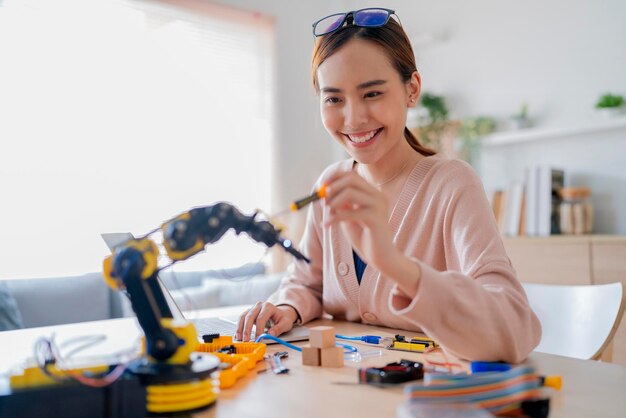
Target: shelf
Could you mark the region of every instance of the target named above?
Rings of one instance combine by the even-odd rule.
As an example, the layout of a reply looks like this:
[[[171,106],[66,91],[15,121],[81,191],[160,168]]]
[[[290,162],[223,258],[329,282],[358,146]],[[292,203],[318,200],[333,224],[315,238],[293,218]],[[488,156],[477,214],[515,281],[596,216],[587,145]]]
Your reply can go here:
[[[529,243],[562,245],[563,244],[577,244],[582,242],[607,243],[626,243],[626,236],[622,235],[592,234],[574,235],[557,234],[543,237],[529,236],[502,236],[503,242],[518,243]]]
[[[485,137],[481,141],[481,147],[492,147],[511,144],[542,140],[546,140],[583,135],[594,134],[600,132],[618,130],[624,130],[626,133],[626,117],[620,117],[618,118],[592,123],[585,125],[564,128],[558,127],[532,128],[514,131],[498,132]]]

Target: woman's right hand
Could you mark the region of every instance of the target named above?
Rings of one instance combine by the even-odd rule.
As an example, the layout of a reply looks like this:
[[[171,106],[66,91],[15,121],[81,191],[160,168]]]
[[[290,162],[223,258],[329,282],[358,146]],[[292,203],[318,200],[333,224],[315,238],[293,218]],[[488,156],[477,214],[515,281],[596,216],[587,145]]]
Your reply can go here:
[[[258,336],[265,332],[271,335],[276,336],[291,330],[298,317],[296,310],[292,307],[288,305],[284,305],[276,306],[268,302],[258,302],[252,307],[241,314],[239,318],[238,327],[234,338],[239,341],[249,341],[253,326],[258,330],[254,334]]]

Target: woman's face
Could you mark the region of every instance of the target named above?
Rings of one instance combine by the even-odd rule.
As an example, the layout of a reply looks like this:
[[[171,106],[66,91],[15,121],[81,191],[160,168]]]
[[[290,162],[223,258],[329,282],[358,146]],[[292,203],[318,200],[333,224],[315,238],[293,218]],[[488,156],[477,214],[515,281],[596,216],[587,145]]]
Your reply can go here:
[[[400,75],[392,65],[388,57],[381,47],[371,42],[357,39],[352,39],[322,63],[317,69],[321,114],[325,128],[354,159],[363,164],[374,164],[383,162],[391,164],[403,158],[403,153],[410,147],[404,137],[407,107],[411,105],[411,98],[417,99],[419,92],[419,79],[416,72],[410,84],[403,82]]]

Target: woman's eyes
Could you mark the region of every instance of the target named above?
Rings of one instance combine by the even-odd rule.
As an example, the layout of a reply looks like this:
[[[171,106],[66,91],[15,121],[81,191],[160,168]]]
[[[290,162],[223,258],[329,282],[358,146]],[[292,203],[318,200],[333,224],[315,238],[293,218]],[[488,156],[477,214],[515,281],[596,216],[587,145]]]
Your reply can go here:
[[[336,104],[340,102],[340,99],[337,97],[328,97],[325,99],[325,103],[332,104]]]
[[[366,93],[362,96],[366,99],[380,97],[383,93],[379,91],[371,91]],[[341,102],[342,100],[341,98],[333,96],[331,96],[324,99],[324,102],[328,104],[337,104]]]
[[[372,98],[377,97],[383,94],[381,93],[383,92],[375,91],[370,91],[372,92],[367,92],[365,95],[366,98]]]

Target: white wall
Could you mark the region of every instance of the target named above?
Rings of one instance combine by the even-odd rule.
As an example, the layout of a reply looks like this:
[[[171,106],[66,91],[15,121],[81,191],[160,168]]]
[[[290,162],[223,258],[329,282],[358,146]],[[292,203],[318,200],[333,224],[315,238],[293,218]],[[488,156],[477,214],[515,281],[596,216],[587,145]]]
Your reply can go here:
[[[588,118],[600,93],[610,90],[626,94],[626,3],[621,0],[583,0],[574,2],[566,0],[542,1],[538,0],[518,1],[486,0],[476,1],[449,0],[440,2],[418,1],[393,1],[388,3],[392,8],[396,6],[406,29],[415,38],[421,33],[444,34],[449,39],[416,48],[418,64],[423,76],[424,88],[444,95],[448,98],[452,109],[458,117],[486,114],[498,117],[505,117],[516,112],[524,100],[528,103],[531,114],[539,124],[561,124]]]
[[[414,43],[424,91],[445,95],[454,117],[489,115],[499,119],[501,129],[506,129],[506,119],[518,110],[522,102],[528,103],[530,115],[537,126],[566,126],[583,124],[593,119],[593,106],[600,94],[609,91],[626,95],[626,2],[619,0],[544,1],[536,0],[519,1],[483,0],[470,2],[461,0],[430,1],[426,0],[359,1],[219,0],[220,3],[256,10],[276,17],[277,27],[278,74],[277,143],[279,158],[277,178],[283,183],[275,200],[281,205],[306,191],[326,163],[344,156],[324,131],[318,116],[317,104],[309,82],[310,56],[313,41],[309,25],[316,19],[330,13],[373,6],[394,8]],[[619,197],[626,189],[626,167],[615,162],[615,155],[626,156],[626,138],[623,132],[592,145],[575,141],[555,141],[548,144],[498,148],[499,161],[508,161],[501,170],[493,168],[484,172],[487,189],[507,184],[510,179],[522,176],[522,167],[537,160],[565,168],[573,184],[585,184],[601,190],[594,203],[600,206],[599,215],[613,220],[600,223],[597,232],[626,234],[626,202]],[[590,158],[589,147],[595,150]]]
[[[528,102],[531,117],[537,127],[569,127],[595,124],[594,104],[602,93],[609,91],[626,95],[626,2],[615,0],[573,2],[565,0],[519,2],[489,0],[472,2],[454,1],[432,2],[390,2],[390,8],[396,8],[413,39],[425,38],[419,32],[433,34],[436,42],[415,46],[424,89],[445,95],[455,117],[486,115],[497,117],[499,129],[506,130],[509,116],[518,110],[522,102]],[[621,160],[626,154],[626,130],[608,132],[484,149],[480,169],[487,192],[508,186],[513,179],[522,179],[524,165],[540,163],[565,169],[567,184],[592,187],[596,218],[594,232],[626,234],[626,167]]]
[[[294,199],[307,194],[324,167],[342,156],[342,152],[326,134],[319,116],[318,103],[312,86],[310,74],[311,54],[314,41],[311,24],[317,17],[334,12],[340,2],[327,0],[314,1],[264,0],[218,0],[217,3],[255,11],[274,16],[276,20],[277,82],[277,116],[276,127],[277,141],[276,146],[277,164],[274,176],[277,186],[274,200],[275,210],[287,207],[288,203]]]

